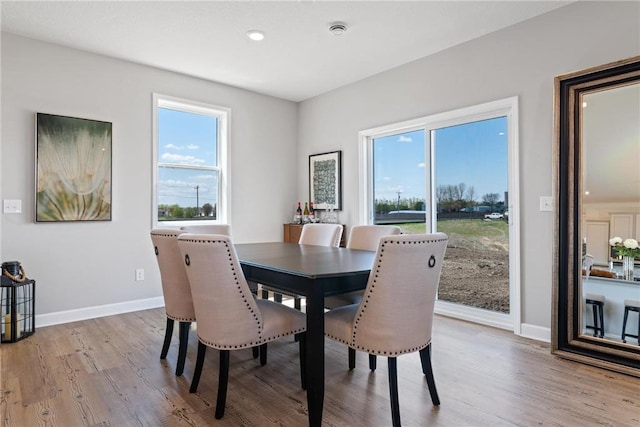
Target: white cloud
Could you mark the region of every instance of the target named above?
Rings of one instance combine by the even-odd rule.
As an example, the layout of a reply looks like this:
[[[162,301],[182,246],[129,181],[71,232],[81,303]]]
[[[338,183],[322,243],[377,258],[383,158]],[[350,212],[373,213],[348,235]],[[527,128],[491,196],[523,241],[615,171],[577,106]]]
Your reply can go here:
[[[187,144],[187,149],[192,150],[196,150],[200,148],[198,145],[194,144],[189,144],[188,146]]]
[[[412,138],[402,135],[401,134],[398,138],[397,142],[412,142]]]
[[[389,177],[384,177],[383,180],[385,181],[389,181],[393,178]]]
[[[424,162],[418,163],[418,168],[425,168],[425,166],[426,166]]]
[[[198,158],[194,156],[184,155],[166,153],[161,156],[163,161],[170,163],[174,163],[190,165],[200,165],[205,164],[205,160]]]
[[[164,147],[168,149],[182,150],[185,147],[174,145],[176,144],[166,144]]]

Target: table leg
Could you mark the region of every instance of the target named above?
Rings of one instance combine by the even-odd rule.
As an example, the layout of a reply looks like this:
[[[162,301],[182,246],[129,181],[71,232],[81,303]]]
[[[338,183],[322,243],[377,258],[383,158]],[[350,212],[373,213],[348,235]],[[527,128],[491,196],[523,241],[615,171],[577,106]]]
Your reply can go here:
[[[309,420],[310,427],[321,426],[322,420],[324,393],[324,375],[325,369],[324,362],[324,296],[321,287],[316,285],[307,296],[306,317],[307,315],[307,396]]]

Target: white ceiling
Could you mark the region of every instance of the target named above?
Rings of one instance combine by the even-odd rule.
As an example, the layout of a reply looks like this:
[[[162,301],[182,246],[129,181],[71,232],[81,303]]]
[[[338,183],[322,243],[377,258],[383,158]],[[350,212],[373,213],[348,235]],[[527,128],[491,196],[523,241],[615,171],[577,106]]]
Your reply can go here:
[[[2,31],[178,72],[294,101],[301,101],[536,16],[570,3],[566,1],[339,1],[308,0],[288,1],[53,1],[35,2],[2,0],[0,7]],[[348,31],[341,36],[333,36],[327,28],[335,21],[347,23]],[[250,41],[244,34],[251,29],[266,31],[266,39],[258,43]]]

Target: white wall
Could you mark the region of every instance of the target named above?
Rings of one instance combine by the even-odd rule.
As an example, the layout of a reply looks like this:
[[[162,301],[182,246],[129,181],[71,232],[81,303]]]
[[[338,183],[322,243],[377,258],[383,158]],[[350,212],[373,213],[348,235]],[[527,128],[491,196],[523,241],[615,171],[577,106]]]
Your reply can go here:
[[[539,211],[539,197],[552,195],[553,93],[554,76],[640,54],[640,2],[577,2],[530,20],[303,102],[299,106],[299,127],[298,174],[303,177],[307,172],[308,154],[337,150],[343,150],[343,197],[344,209],[340,214],[340,221],[352,226],[357,221],[358,197],[358,131],[387,124],[513,96],[519,96],[520,146],[521,253],[522,323],[533,328],[550,328],[551,317],[553,213]],[[308,191],[305,180],[301,180],[298,189],[299,198],[304,199]]]
[[[36,314],[40,315],[91,307],[149,299],[157,303],[161,293],[159,275],[149,236],[151,219],[152,92],[155,92],[231,108],[231,160],[232,205],[230,217],[234,238],[238,242],[278,240],[282,238],[282,222],[290,217],[296,197],[297,123],[297,107],[295,103],[174,73],[2,33],[1,48],[1,116],[0,199],[22,199],[22,214],[1,214],[0,219],[0,259],[21,261],[29,277],[37,280]],[[113,188],[112,221],[92,223],[34,223],[34,118],[36,111],[113,122]],[[145,268],[146,281],[134,282],[135,268]]]

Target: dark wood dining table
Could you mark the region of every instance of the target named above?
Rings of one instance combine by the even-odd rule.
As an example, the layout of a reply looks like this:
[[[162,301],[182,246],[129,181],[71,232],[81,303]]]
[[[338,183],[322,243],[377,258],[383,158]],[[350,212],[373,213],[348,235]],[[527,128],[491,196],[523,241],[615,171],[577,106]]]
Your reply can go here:
[[[249,280],[267,285],[271,288],[290,294],[304,296],[306,300],[307,338],[307,397],[309,426],[321,426],[324,395],[324,297],[364,289],[376,254],[368,251],[352,250],[344,248],[317,246],[278,242],[263,243],[235,244],[236,251],[245,276]]]

